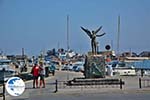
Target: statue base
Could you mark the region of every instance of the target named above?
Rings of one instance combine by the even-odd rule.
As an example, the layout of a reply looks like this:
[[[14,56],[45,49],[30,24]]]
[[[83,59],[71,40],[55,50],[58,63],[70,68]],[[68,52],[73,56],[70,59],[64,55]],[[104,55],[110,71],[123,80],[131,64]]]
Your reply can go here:
[[[105,78],[105,60],[103,56],[101,55],[97,55],[99,54],[94,55],[89,52],[88,53],[88,54],[85,60],[85,66],[84,64],[85,69],[84,76],[85,74],[85,78]]]

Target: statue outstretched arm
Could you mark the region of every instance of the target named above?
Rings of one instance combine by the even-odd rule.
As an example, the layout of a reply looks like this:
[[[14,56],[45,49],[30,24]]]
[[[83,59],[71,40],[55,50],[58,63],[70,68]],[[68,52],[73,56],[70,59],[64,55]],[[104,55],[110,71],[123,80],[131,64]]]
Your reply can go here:
[[[106,34],[107,33],[104,33],[100,35],[95,35],[98,37],[100,37]]]
[[[91,38],[92,36],[91,32],[87,29],[86,29],[81,26],[81,29],[86,32],[89,37]]]
[[[98,33],[102,28],[102,26],[101,26],[95,31],[93,32]]]

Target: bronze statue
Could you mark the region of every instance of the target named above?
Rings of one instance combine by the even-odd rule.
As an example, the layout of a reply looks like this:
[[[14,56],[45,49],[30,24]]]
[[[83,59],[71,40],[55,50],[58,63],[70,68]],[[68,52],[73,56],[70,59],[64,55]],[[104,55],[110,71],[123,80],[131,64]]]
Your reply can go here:
[[[90,38],[91,40],[92,54],[96,54],[97,52],[97,46],[96,37],[100,37],[106,34],[107,33],[100,34],[102,35],[97,35],[97,33],[101,30],[102,26],[100,27],[95,31],[90,32],[89,30],[82,27],[80,28],[84,31],[85,31]]]

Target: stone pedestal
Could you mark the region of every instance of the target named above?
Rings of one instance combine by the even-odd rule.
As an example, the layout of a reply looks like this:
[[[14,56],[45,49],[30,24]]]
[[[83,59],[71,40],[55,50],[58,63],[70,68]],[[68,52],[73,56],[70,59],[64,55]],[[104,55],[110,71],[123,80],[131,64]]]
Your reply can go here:
[[[85,69],[84,76],[85,74],[85,78],[105,78],[105,60],[103,56],[99,55],[88,55],[85,60],[85,64],[84,65]]]

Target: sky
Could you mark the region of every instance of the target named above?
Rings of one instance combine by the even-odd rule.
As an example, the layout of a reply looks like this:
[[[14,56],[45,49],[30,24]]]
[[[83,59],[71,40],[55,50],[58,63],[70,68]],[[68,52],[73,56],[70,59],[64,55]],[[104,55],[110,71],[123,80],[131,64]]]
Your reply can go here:
[[[82,31],[80,27],[81,26],[88,29],[92,31],[97,29],[101,26],[103,26],[101,31],[96,34],[102,34],[104,31],[106,34],[96,40],[100,43],[99,51],[104,51],[106,45],[111,45],[111,49],[116,51],[117,47],[117,41],[118,19],[119,14],[120,16],[120,42],[119,51],[122,52],[126,51],[130,51],[130,50],[134,52],[139,53],[143,51],[150,51],[150,44],[149,46],[150,41],[149,36],[150,38],[150,8],[149,3],[150,5],[150,0],[0,0],[0,50],[7,54],[20,54],[23,47],[27,55],[38,55],[41,51],[45,51],[50,50],[54,48],[62,48],[67,49],[67,14],[69,17],[69,43],[70,49],[80,53],[85,53],[91,50],[90,39],[85,32]]]

